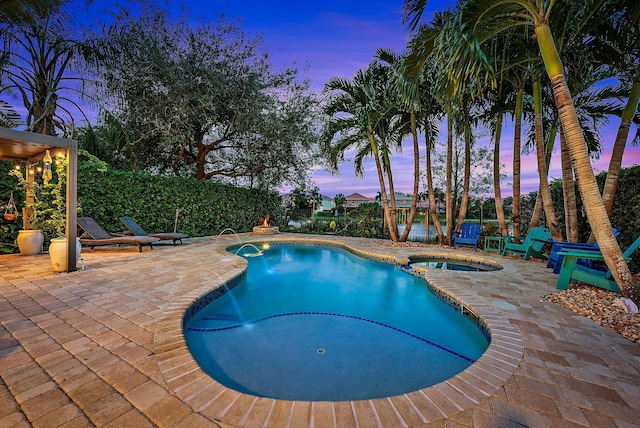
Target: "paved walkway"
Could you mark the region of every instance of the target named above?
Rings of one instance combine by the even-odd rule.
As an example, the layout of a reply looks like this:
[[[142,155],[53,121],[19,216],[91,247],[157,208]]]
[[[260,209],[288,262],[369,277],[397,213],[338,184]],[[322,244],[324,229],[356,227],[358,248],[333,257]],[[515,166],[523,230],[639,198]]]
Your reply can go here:
[[[247,234],[187,240],[183,246],[157,245],[138,254],[137,248],[100,248],[82,251],[87,270],[68,274],[53,274],[47,255],[28,257],[13,255],[0,257],[0,427],[24,426],[47,427],[123,426],[198,427],[397,427],[401,426],[470,427],[625,427],[640,426],[640,347],[583,317],[540,297],[553,291],[555,278],[540,262],[431,247],[392,247],[377,240],[280,234],[276,240],[308,238],[331,241],[380,258],[393,257],[402,260],[413,254],[445,254],[468,258],[480,257],[503,264],[505,270],[487,273],[427,271],[428,282],[453,303],[474,313],[491,329],[492,343],[482,358],[463,373],[430,388],[390,398],[347,402],[296,402],[253,397],[223,387],[203,373],[187,351],[181,332],[181,318],[188,306],[207,291],[241,273],[247,262],[222,250],[231,243],[255,241],[257,237]]]

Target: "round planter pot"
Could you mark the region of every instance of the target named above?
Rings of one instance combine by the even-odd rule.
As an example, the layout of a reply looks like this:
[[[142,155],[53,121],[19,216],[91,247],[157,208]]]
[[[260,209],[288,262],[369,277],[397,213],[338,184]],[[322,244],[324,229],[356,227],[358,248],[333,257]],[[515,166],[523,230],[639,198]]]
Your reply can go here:
[[[44,239],[44,235],[42,230],[20,230],[17,237],[18,246],[22,255],[35,255],[41,252]]]
[[[4,213],[3,216],[4,219],[8,221],[15,221],[16,217],[16,214],[10,213]]]
[[[49,253],[51,261],[54,271],[59,272],[64,272],[68,271],[67,260],[67,247],[66,238],[52,238],[49,248]],[[76,238],[76,266],[80,257],[81,249],[81,245],[79,239],[80,238]]]

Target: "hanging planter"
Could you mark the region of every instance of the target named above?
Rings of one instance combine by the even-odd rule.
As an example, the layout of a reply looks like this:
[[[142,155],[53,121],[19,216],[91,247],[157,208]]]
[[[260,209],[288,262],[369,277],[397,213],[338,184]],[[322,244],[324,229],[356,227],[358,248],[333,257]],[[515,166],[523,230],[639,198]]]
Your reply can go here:
[[[3,214],[3,218],[8,221],[15,221],[17,217],[17,209],[14,200],[13,192],[11,192],[11,195],[9,200],[7,204],[6,205],[5,210]]]

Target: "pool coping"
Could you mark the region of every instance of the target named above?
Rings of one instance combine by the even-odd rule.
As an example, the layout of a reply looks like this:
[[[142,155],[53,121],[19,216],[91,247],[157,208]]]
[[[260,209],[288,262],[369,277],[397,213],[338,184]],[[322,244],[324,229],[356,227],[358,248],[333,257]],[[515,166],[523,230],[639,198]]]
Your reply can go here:
[[[438,384],[416,391],[391,397],[365,400],[330,402],[324,401],[287,401],[244,394],[219,384],[201,369],[188,350],[182,330],[184,313],[205,294],[241,276],[248,265],[245,259],[225,251],[231,245],[224,241],[214,250],[233,261],[240,272],[230,272],[218,278],[219,284],[195,289],[187,292],[167,307],[163,318],[158,322],[154,338],[156,357],[160,372],[172,393],[210,420],[236,426],[253,425],[270,420],[276,413],[291,421],[298,411],[307,412],[311,409],[315,418],[335,422],[365,410],[371,413],[377,421],[384,415],[395,414],[399,421],[407,425],[423,424],[447,418],[479,404],[482,399],[489,397],[505,384],[518,368],[524,354],[524,343],[520,334],[505,317],[493,310],[491,304],[436,274],[429,272],[422,273],[430,287],[452,306],[473,313],[485,325],[491,336],[489,346],[483,355],[466,370]],[[242,243],[259,242],[312,243],[342,248],[363,257],[388,263],[403,264],[405,260],[392,255],[362,250],[342,242],[313,238],[290,238],[273,236],[247,237]],[[464,255],[459,259],[470,258],[484,260],[480,257]],[[487,272],[469,272],[473,274],[487,275]],[[429,255],[438,255],[435,248]],[[446,257],[453,258],[449,252]]]

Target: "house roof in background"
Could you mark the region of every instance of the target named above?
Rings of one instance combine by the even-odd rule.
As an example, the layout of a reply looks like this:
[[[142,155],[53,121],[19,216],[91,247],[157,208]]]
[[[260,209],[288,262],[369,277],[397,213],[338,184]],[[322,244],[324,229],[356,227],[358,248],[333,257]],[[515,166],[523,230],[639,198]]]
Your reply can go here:
[[[353,193],[345,197],[348,200],[370,200],[370,198],[364,196],[358,193]]]

